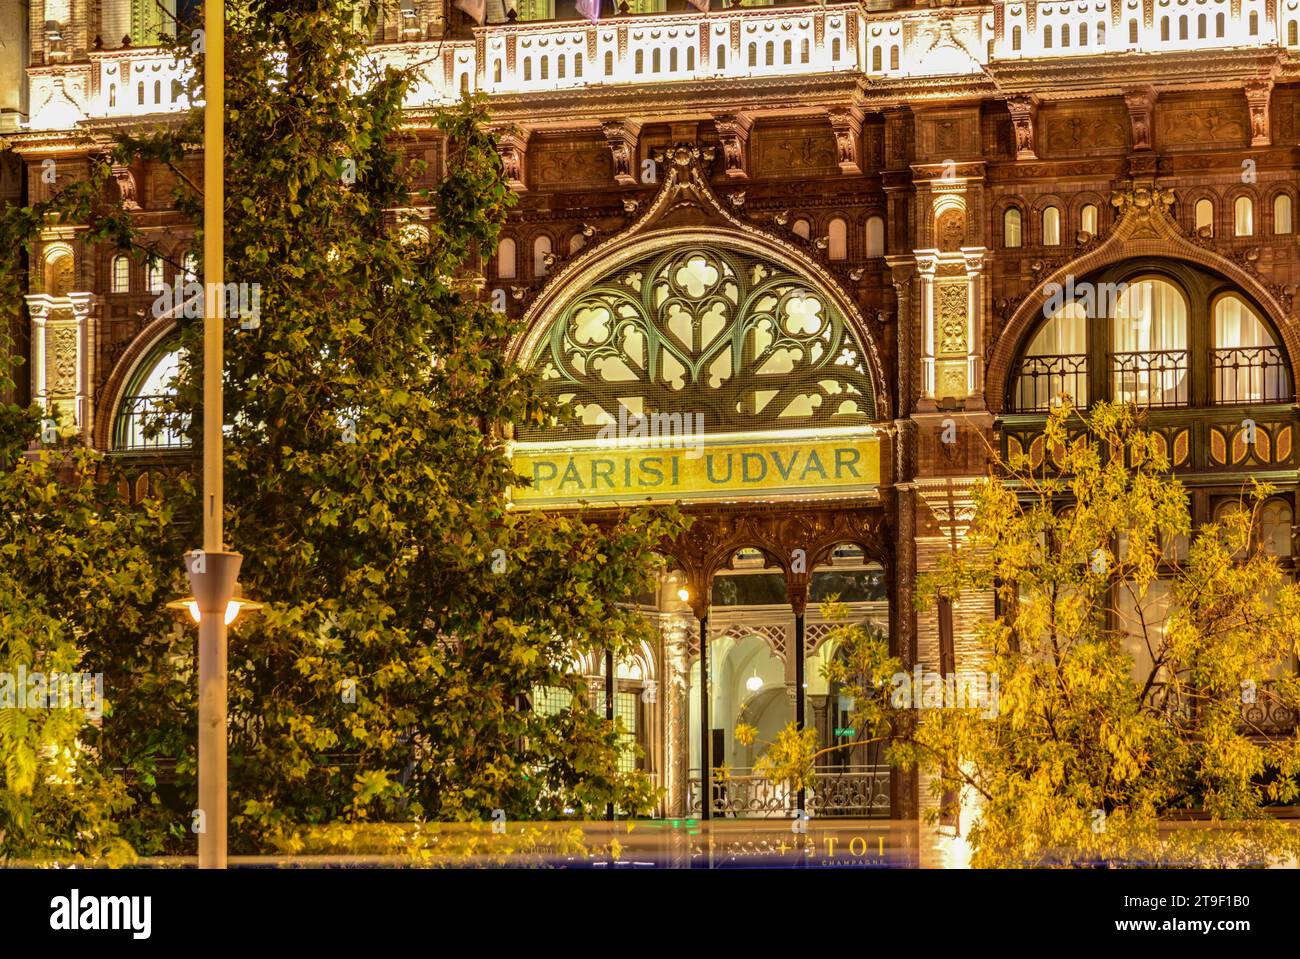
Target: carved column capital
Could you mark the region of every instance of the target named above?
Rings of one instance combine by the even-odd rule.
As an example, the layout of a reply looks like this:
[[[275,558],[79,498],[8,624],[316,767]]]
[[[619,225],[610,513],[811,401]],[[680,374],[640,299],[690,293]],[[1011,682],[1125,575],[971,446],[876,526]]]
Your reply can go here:
[[[723,151],[724,167],[726,176],[741,179],[748,179],[748,147],[749,135],[752,128],[752,119],[747,113],[720,115],[714,117],[715,128]]]
[[[862,172],[860,162],[860,149],[862,118],[861,110],[855,108],[832,108],[828,113],[837,144],[838,163],[842,172],[846,174],[858,174]]]
[[[631,186],[638,183],[634,168],[638,155],[638,145],[641,122],[631,120],[617,120],[602,123],[602,131],[612,151],[615,181],[624,186]]]
[[[1038,159],[1035,147],[1035,134],[1037,110],[1037,98],[1031,95],[1008,98],[1006,102],[1011,116],[1017,160],[1034,160]]]

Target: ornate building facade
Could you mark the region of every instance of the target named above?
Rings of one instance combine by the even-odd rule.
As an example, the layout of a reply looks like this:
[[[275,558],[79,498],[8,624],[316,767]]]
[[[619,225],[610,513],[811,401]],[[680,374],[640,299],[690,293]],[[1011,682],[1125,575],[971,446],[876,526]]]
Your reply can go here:
[[[1190,494],[1194,523],[1235,502],[1248,476],[1278,485],[1260,531],[1267,548],[1292,563],[1298,478],[1294,367],[1300,352],[1297,148],[1300,144],[1300,8],[1294,0],[1101,0],[1097,2],[837,3],[670,9],[650,0],[589,23],[543,2],[493,11],[483,27],[438,0],[399,3],[374,39],[377,57],[431,64],[408,104],[413,124],[467,90],[489,95],[505,169],[520,199],[484,272],[486,297],[526,322],[514,357],[541,370],[548,390],[578,413],[578,425],[514,437],[518,469],[535,481],[519,505],[557,509],[679,499],[698,522],[672,552],[674,570],[645,605],[662,641],[618,667],[616,708],[644,755],[627,754],[665,788],[664,814],[698,812],[708,791],[713,815],[790,815],[799,800],[748,775],[756,754],[731,735],[742,720],[768,738],[791,718],[815,727],[830,753],[806,802],[812,814],[916,818],[930,791],[915,777],[892,772],[841,723],[849,704],[820,675],[834,652],[817,602],[835,593],[886,632],[903,662],[946,674],[980,664],[971,624],[993,613],[992,597],[969,595],[928,614],[913,609],[915,578],[963,540],[972,483],[988,471],[989,448],[1047,456],[1037,435],[1053,397],[1130,400],[1147,410]],[[170,206],[171,174],[142,164],[116,171],[121,195],[172,256],[146,264],[83,243],[72,225],[46,235],[32,263],[24,329],[32,397],[61,409],[84,440],[114,455],[165,460],[175,436],[145,437],[138,424],[168,378],[170,322],[148,316],[156,291],[185,271],[190,229]],[[9,139],[29,200],[51,188],[42,163],[53,158],[56,181],[83,172],[90,138],[185,110],[176,64],[153,50],[129,0],[32,0],[23,120]],[[431,127],[412,148],[439,168],[441,143]],[[1258,722],[1292,723],[1262,700]],[[707,790],[700,769],[729,770]],[[600,664],[589,664],[593,692],[604,687]]]

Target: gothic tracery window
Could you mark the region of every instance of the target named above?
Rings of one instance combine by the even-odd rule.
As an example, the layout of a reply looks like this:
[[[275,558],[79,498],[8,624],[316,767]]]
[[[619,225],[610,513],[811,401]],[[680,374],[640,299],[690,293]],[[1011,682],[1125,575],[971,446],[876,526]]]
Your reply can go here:
[[[643,257],[600,279],[565,306],[546,330],[528,362],[540,371],[544,389],[574,416],[571,422],[519,429],[521,439],[591,436],[620,417],[680,413],[701,414],[705,434],[867,424],[875,418],[874,391],[862,346],[828,296],[793,271],[766,260],[702,244]]]

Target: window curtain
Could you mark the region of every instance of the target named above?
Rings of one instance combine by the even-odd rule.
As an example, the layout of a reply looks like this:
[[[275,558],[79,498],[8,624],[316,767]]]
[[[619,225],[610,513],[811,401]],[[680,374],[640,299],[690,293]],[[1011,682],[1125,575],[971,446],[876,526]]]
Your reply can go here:
[[[1119,297],[1112,326],[1114,391],[1116,400],[1144,405],[1165,405],[1186,402],[1188,397],[1187,343],[1187,307],[1182,295],[1170,284],[1160,280],[1148,279],[1129,284]]]
[[[1280,398],[1285,394],[1281,367],[1271,362],[1273,355],[1257,352],[1262,348],[1275,347],[1272,336],[1253,310],[1240,298],[1228,295],[1215,304],[1216,391],[1219,402],[1251,402]]]
[[[1088,402],[1086,353],[1087,349],[1087,313],[1079,302],[1071,302],[1063,306],[1042,325],[1029,345],[1019,381],[1017,402],[1020,409],[1047,409],[1063,394],[1070,396],[1077,406],[1086,406]]]

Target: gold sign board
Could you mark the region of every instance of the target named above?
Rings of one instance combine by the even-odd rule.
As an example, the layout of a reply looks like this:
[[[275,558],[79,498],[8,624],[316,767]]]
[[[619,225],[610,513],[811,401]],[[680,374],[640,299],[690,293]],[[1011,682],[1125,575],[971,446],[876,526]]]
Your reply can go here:
[[[880,483],[880,439],[860,433],[838,437],[784,438],[770,443],[732,436],[691,446],[664,447],[582,443],[566,444],[535,443],[515,445],[512,456],[515,472],[533,481],[531,486],[514,487],[511,501],[525,507],[572,505],[582,502],[601,504],[680,500],[688,502],[741,499],[756,495],[824,495],[872,489]]]

